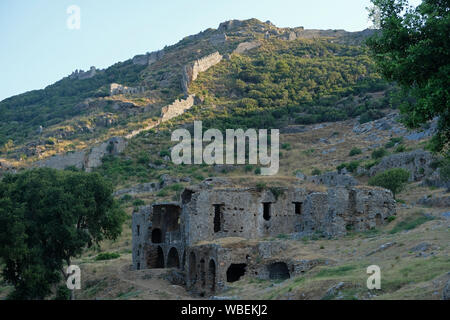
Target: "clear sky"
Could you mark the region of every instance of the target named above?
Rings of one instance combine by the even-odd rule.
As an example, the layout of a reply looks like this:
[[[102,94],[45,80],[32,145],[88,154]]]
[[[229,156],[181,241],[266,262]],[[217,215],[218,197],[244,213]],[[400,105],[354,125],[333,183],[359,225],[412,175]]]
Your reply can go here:
[[[264,21],[268,20],[280,27],[292,27],[303,26],[308,29],[344,29],[348,31],[361,31],[369,25],[365,8],[370,4],[369,0],[214,0],[8,0],[0,0],[0,100],[30,90],[43,88],[68,75],[76,69],[88,70],[90,66],[103,68],[145,52],[157,50],[177,42],[186,36],[197,33],[208,28],[217,28],[220,22],[232,19],[256,18]],[[67,10],[70,5],[77,5],[81,10],[81,24],[79,30],[72,30],[67,27],[68,14]],[[413,0],[411,4],[417,4],[421,0]]]

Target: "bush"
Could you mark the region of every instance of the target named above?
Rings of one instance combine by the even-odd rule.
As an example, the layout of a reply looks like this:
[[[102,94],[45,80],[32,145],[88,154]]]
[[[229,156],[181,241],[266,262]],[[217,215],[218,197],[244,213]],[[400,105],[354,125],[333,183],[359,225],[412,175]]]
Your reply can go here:
[[[256,168],[254,172],[256,176],[257,175],[260,175],[261,173],[261,168]]]
[[[372,152],[372,159],[378,160],[376,159],[381,159],[387,155],[388,155],[387,149],[381,148]]]
[[[362,114],[361,114],[359,122],[362,124],[365,123],[372,121],[377,120],[385,116],[384,113],[378,110],[368,110],[368,111]]]
[[[340,173],[344,168],[349,172],[353,173],[356,172],[356,171],[360,165],[360,161],[353,161],[349,163],[343,163],[337,167],[337,171]]]
[[[139,199],[135,199],[133,202],[133,206],[137,207],[144,206],[145,204],[145,202],[143,200]]]
[[[54,300],[70,300],[71,298],[71,290],[70,290],[66,287],[68,286],[62,285],[58,287],[55,295]]]
[[[111,260],[116,259],[120,257],[120,254],[116,253],[103,252],[105,253],[101,253],[96,256],[95,260],[98,261]]]
[[[398,168],[394,168],[378,174],[369,180],[369,185],[382,187],[390,190],[393,192],[394,196],[403,190],[405,186],[409,179],[410,172],[404,169]]]
[[[406,147],[403,145],[401,145],[397,147],[394,152],[397,153],[401,153],[406,151]]]
[[[385,144],[385,148],[389,149],[394,147],[397,144],[402,143],[403,139],[402,137],[397,137],[399,138],[391,138],[389,142]]]
[[[354,148],[350,151],[349,156],[354,156],[362,154],[362,150],[358,148]]]

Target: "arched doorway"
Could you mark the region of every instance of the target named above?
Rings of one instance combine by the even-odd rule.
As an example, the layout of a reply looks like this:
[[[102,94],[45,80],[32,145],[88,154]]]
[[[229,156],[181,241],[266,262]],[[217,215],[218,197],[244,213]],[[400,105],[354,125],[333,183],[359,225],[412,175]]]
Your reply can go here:
[[[247,266],[246,264],[231,264],[227,270],[227,282],[234,282],[239,281],[240,278],[245,275]]]
[[[202,288],[204,288],[206,284],[206,274],[205,265],[205,261],[206,260],[202,259],[200,261],[200,279]]]
[[[194,252],[191,252],[189,256],[189,278],[191,282],[191,284],[195,284],[195,283],[197,280],[197,267],[196,256]]]
[[[180,268],[180,262],[178,253],[176,249],[177,248],[172,247],[169,252],[167,260],[167,267],[170,268]]]
[[[211,292],[215,292],[216,278],[216,266],[215,261],[211,259],[209,263],[208,270],[208,277],[209,287],[211,291]]]
[[[269,278],[273,280],[285,280],[290,278],[290,273],[287,264],[283,262],[277,262],[271,264],[267,266],[269,273]]]
[[[148,249],[147,258],[147,262],[148,268],[155,268],[160,269],[165,267],[164,260],[164,254],[162,249],[159,245],[158,247],[154,247],[149,250]]]

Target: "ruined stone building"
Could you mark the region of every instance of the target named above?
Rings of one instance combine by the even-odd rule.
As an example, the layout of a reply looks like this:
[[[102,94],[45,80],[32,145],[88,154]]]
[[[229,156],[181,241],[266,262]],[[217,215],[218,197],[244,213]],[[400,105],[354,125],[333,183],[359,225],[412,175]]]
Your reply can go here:
[[[395,201],[390,191],[379,188],[358,186],[334,187],[322,192],[313,191],[301,187],[279,188],[235,187],[227,184],[215,183],[215,179],[208,179],[198,186],[186,188],[181,196],[180,202],[172,203],[159,203],[144,207],[140,211],[133,214],[132,228],[133,234],[133,266],[135,270],[153,268],[177,268],[184,272],[187,288],[194,293],[204,296],[212,295],[226,288],[226,284],[237,280],[244,275],[249,275],[263,279],[285,279],[311,268],[315,261],[298,261],[290,259],[280,259],[284,250],[279,243],[266,240],[281,235],[294,234],[300,236],[319,234],[330,237],[345,235],[348,230],[364,231],[385,223],[388,217],[395,214]]]

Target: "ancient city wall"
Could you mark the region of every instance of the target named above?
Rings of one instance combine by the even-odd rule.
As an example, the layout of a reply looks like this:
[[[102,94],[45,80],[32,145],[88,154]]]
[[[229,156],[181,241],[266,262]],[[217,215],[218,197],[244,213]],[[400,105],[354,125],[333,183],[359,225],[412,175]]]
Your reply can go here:
[[[177,100],[173,103],[165,107],[163,107],[162,112],[161,121],[164,122],[168,121],[171,119],[183,114],[185,111],[193,107],[195,103],[195,95],[190,95],[185,99],[183,99]]]
[[[204,72],[213,66],[219,63],[224,57],[218,52],[214,52],[216,53],[211,54],[186,65],[183,70],[182,85],[183,91],[187,94],[191,83],[196,80],[200,72]]]

